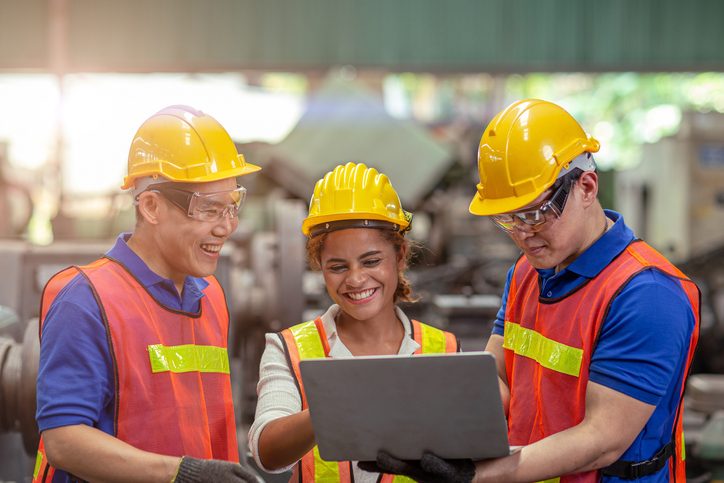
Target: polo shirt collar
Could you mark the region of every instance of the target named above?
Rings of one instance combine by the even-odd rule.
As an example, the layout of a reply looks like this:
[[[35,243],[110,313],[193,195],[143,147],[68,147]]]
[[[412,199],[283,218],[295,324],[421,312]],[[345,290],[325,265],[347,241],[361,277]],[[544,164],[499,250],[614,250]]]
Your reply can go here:
[[[633,231],[629,227],[625,225],[622,215],[612,210],[604,210],[606,216],[614,222],[613,226],[609,229],[597,240],[568,266],[566,270],[587,278],[592,278],[596,276],[618,256],[634,239]]]
[[[187,276],[184,281],[182,297],[178,293],[172,280],[164,278],[152,271],[144,261],[128,246],[127,241],[131,238],[132,233],[123,233],[118,236],[113,247],[107,252],[107,256],[124,265],[143,287],[155,296],[159,302],[172,308],[188,312],[196,312],[198,308],[198,303],[203,296],[203,290],[208,286],[208,282],[202,278]],[[175,294],[175,303],[169,303],[169,297],[173,298]],[[163,291],[161,297],[156,295]]]

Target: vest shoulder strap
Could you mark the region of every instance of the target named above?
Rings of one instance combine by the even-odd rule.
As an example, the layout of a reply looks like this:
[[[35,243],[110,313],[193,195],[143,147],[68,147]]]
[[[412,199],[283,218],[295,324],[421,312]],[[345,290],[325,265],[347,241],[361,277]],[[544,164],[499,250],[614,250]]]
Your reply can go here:
[[[279,334],[281,340],[285,350],[289,365],[293,375],[302,400],[302,410],[308,407],[300,370],[300,361],[306,359],[327,357],[329,353],[329,348],[325,331],[320,317],[315,320],[304,322],[283,330]]]
[[[214,275],[203,278],[209,284],[203,291],[204,295],[209,298],[212,304],[216,306],[222,306],[226,307],[226,299],[224,290],[221,284]],[[228,307],[227,312],[228,314]]]
[[[411,320],[412,330],[412,338],[421,346],[414,354],[458,352],[460,347],[459,342],[454,334],[442,330],[427,324],[422,323],[416,320]]]
[[[329,353],[329,348],[325,331],[320,317],[314,320],[301,323],[286,329],[281,332],[286,342],[291,343],[296,347],[299,360],[326,357]]]
[[[39,330],[41,334],[44,320],[50,307],[55,299],[65,286],[78,275],[84,271],[97,268],[106,264],[109,260],[105,258],[101,258],[85,266],[70,266],[58,272],[51,277],[45,285],[42,292],[39,315]]]
[[[686,280],[690,279],[659,252],[648,244],[642,240],[636,240],[627,246],[626,251],[644,267],[649,267],[654,266],[674,277]]]

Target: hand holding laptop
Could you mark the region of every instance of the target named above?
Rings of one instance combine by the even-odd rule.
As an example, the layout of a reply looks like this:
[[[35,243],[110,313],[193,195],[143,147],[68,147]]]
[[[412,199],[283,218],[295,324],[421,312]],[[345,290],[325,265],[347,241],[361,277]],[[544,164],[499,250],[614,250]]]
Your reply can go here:
[[[420,460],[401,460],[383,451],[379,451],[376,461],[359,462],[358,466],[363,470],[371,472],[403,475],[422,483],[430,482],[430,483],[443,481],[454,483],[470,483],[475,475],[475,466],[471,459],[443,459],[431,453],[425,453]]]

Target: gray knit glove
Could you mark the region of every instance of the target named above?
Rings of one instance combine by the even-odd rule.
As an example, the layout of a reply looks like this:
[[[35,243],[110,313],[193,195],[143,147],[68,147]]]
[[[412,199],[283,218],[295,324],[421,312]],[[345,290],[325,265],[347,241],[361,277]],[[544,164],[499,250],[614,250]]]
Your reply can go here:
[[[470,483],[475,475],[475,464],[469,459],[443,459],[431,453],[425,453],[420,460],[402,460],[394,457],[384,451],[378,451],[377,461],[366,461],[358,462],[358,467],[363,471],[403,475],[422,483]]]
[[[220,483],[257,482],[259,480],[256,474],[248,468],[236,463],[219,460],[207,460],[184,456],[181,461],[176,475],[172,483]]]

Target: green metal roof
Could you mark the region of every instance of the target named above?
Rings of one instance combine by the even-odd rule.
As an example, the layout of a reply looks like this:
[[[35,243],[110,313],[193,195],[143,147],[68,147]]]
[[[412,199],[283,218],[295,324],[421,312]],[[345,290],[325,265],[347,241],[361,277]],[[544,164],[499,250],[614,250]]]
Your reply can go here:
[[[33,68],[51,70],[51,45],[59,46],[50,26],[65,26],[67,71],[205,71],[259,69],[302,70],[326,69],[344,64],[389,70],[493,72],[564,71],[691,71],[724,70],[724,2],[715,0],[363,0],[57,0],[0,0],[0,69]]]

